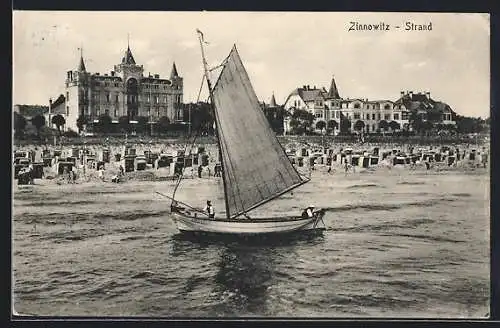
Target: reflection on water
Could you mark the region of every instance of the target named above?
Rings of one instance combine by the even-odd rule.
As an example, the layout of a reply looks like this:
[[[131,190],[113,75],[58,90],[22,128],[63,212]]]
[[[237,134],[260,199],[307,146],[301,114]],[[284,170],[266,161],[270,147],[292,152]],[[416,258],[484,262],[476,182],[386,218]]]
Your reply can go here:
[[[241,312],[242,309],[246,313],[266,312],[267,289],[270,285],[273,269],[273,255],[271,249],[261,248],[248,248],[244,246],[231,245],[221,250],[217,264],[218,271],[215,277],[216,284],[212,291],[218,294],[226,294],[231,296],[226,304],[222,304],[228,309],[220,309],[219,311],[224,313]]]
[[[323,235],[307,233],[292,234],[284,238],[270,237],[233,237],[217,235],[206,235],[200,236],[178,233],[171,237],[171,255],[177,258],[202,263],[211,263],[216,269],[206,305],[208,312],[214,316],[260,316],[268,312],[269,297],[268,293],[274,282],[274,275],[280,269],[276,267],[276,261],[280,259],[282,252],[289,253],[295,246],[316,245],[324,241]],[[193,289],[193,281],[198,280],[191,275],[186,281],[185,291],[190,293]]]

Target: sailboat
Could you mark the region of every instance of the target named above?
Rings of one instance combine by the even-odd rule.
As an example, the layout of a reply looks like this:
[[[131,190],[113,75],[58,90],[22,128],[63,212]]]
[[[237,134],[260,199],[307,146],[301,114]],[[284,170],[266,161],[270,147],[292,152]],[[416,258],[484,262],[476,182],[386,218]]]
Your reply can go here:
[[[251,217],[247,213],[308,182],[309,178],[301,176],[295,168],[277,139],[264,113],[261,109],[259,102],[235,45],[221,65],[222,69],[213,89],[209,77],[209,71],[203,48],[203,34],[198,31],[204,68],[204,76],[207,82],[211,104],[214,112],[217,141],[222,169],[222,180],[224,189],[225,209],[225,217],[210,218],[206,212],[175,199],[175,191],[172,197],[171,212],[174,221],[181,232],[244,235],[281,234],[302,231],[323,231],[325,227],[323,220],[324,210],[315,211],[313,217],[293,215],[274,217]]]

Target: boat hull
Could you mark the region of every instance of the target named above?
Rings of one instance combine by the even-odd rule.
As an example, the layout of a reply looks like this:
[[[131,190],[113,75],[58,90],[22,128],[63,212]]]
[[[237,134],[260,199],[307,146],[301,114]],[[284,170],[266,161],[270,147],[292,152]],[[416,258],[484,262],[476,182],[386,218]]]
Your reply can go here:
[[[318,215],[313,218],[304,219],[299,217],[287,217],[254,219],[228,220],[221,220],[204,218],[188,216],[181,213],[173,212],[175,222],[179,231],[191,233],[225,234],[234,235],[255,235],[291,233],[301,231],[320,231],[325,230],[325,226],[322,220],[322,214]]]

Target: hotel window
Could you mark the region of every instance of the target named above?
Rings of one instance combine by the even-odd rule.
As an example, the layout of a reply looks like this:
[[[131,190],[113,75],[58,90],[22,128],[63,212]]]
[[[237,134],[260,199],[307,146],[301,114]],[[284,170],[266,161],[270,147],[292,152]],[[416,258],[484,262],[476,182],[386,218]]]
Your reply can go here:
[[[376,116],[374,112],[372,115],[372,120],[375,120],[376,118]]]
[[[366,119],[369,120],[370,120],[370,115],[368,112],[366,115]]]
[[[105,111],[106,116],[107,115],[109,115],[109,111],[107,108]]]
[[[106,93],[106,102],[109,103],[110,101],[110,94],[108,93]]]
[[[394,120],[399,120],[399,114],[398,113],[394,113],[393,117],[394,115]]]
[[[118,110],[116,109],[114,109],[114,116],[117,117],[118,115]]]
[[[146,102],[149,103],[150,101],[150,95],[148,94],[146,98]]]
[[[109,85],[109,83],[107,82],[105,82],[105,87],[108,87]]]
[[[155,96],[155,103],[158,104],[159,102],[159,96]]]
[[[119,83],[115,83],[114,86],[117,87],[119,86]]]
[[[408,113],[409,112],[402,112],[402,120],[408,120],[408,115],[409,117]]]
[[[381,115],[379,112],[377,115],[377,120],[381,120]]]
[[[354,108],[359,109],[360,108],[360,104],[359,103],[355,103],[354,106]]]
[[[117,95],[115,95],[115,102],[118,103],[119,101],[119,96]]]
[[[386,104],[384,107],[384,109],[388,110],[389,108],[390,110],[390,105]]]
[[[159,109],[158,107],[156,111],[157,113],[158,118],[160,116]]]
[[[147,114],[149,116],[151,116],[151,107],[148,107]]]
[[[96,116],[100,116],[100,108],[98,107],[96,107],[95,112],[96,112]]]
[[[354,119],[360,119],[360,114],[358,113],[354,113]]]
[[[69,101],[69,92],[66,92],[66,101]]]
[[[384,120],[387,120],[385,121],[390,120],[390,114],[385,114],[384,116]]]

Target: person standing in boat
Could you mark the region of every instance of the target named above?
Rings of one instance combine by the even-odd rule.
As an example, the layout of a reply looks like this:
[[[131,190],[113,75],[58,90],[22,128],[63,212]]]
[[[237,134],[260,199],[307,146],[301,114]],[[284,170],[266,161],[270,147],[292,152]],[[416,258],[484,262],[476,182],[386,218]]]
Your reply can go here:
[[[209,218],[213,218],[215,217],[215,213],[214,208],[212,205],[210,200],[207,200],[207,204],[205,208],[205,210],[207,213],[209,217]]]

